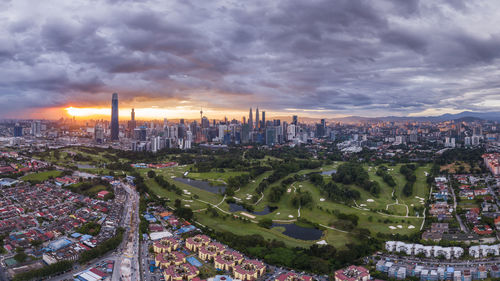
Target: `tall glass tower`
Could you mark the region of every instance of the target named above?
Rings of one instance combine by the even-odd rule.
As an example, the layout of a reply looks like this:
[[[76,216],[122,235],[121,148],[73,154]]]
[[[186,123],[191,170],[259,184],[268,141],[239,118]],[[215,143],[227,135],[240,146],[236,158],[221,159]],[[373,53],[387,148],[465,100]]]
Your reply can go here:
[[[111,122],[111,140],[116,142],[119,138],[119,123],[118,116],[119,112],[118,107],[118,95],[117,93],[113,93],[112,98],[112,103]]]

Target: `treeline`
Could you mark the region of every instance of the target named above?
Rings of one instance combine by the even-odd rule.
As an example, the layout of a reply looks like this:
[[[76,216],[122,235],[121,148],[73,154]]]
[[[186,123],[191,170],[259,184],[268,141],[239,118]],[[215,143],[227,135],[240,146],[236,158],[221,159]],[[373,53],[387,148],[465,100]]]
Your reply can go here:
[[[71,270],[72,266],[73,266],[73,262],[69,261],[61,261],[56,263],[43,267],[39,269],[33,270],[15,275],[12,281],[26,281],[38,278],[38,279],[54,275],[59,274],[66,271]]]
[[[114,162],[106,164],[106,168],[110,170],[121,171],[125,171],[129,172],[133,171],[133,169],[131,165],[131,163],[125,163],[117,161],[118,162]]]
[[[174,192],[178,195],[180,195],[182,194],[182,190],[174,184],[171,183],[164,179],[164,177],[160,175],[156,175],[158,176],[154,176],[154,179],[159,186],[169,191]]]
[[[313,199],[311,193],[307,191],[302,191],[298,190],[292,198],[292,200],[291,201],[293,206],[297,208],[300,206],[305,207],[312,205],[313,201]]]
[[[276,185],[271,187],[268,197],[269,201],[275,203],[280,201],[282,196],[293,182],[297,181],[300,176],[296,175],[294,176],[286,179],[282,181],[280,185]]]
[[[136,188],[136,189],[141,195],[147,193],[149,189],[148,188],[144,181],[144,178],[139,173],[135,172],[131,175],[135,178],[134,180],[134,184]]]
[[[94,178],[83,182],[83,178],[80,178],[81,182],[79,183],[68,186],[64,186],[63,188],[68,189],[76,193],[82,194],[91,197],[97,195],[95,194],[97,193],[89,191],[95,186],[100,185],[104,186],[106,190],[112,193],[113,189],[110,183],[107,181],[101,178]],[[107,199],[110,197],[106,198]]]
[[[340,187],[336,184],[332,182],[325,183],[322,175],[317,173],[313,173],[309,175],[309,179],[315,186],[319,187],[322,193],[325,194],[328,199],[338,202],[342,202],[359,199],[361,196],[359,191],[351,189],[347,187]]]
[[[339,166],[336,173],[331,175],[333,180],[338,183],[342,183],[346,185],[351,184],[355,184],[361,187],[365,190],[377,196],[380,192],[380,185],[375,181],[371,181],[368,174],[365,170],[361,164],[353,162],[347,162]]]
[[[473,149],[465,148],[457,148],[444,151],[440,156],[435,159],[435,163],[442,165],[450,164],[456,161],[462,161],[466,162],[470,164],[474,164],[475,162],[482,161],[482,156],[486,151],[483,147]]]
[[[384,181],[387,184],[391,187],[395,187],[396,185],[396,183],[392,176],[387,172],[388,168],[385,166],[379,166],[376,172],[376,175],[380,176]]]
[[[417,167],[413,164],[405,164],[400,167],[400,173],[405,176],[405,177],[407,181],[405,185],[402,190],[402,194],[407,197],[411,196],[413,192],[413,188],[414,184],[416,181],[416,177],[415,172]]]
[[[284,242],[275,240],[266,240],[260,235],[251,235],[239,236],[229,232],[206,231],[208,235],[229,246],[250,256],[261,259],[270,264],[292,268],[320,274],[328,274],[339,268],[352,263],[361,258],[374,252],[380,248],[380,244],[374,239],[365,236],[363,231],[357,231],[357,229],[352,234],[354,238],[362,242],[359,244],[347,244],[345,250],[338,251],[336,248],[330,245],[323,246],[313,245],[308,248],[294,247],[296,248],[287,247]]]
[[[177,216],[186,220],[191,220],[193,217],[193,212],[191,208],[182,206],[181,200],[177,199],[176,199],[174,203],[175,211],[174,209],[174,214]]]
[[[114,250],[119,246],[123,239],[123,235],[125,231],[126,230],[120,227],[117,230],[116,236],[113,237],[96,246],[96,247],[90,250],[83,252],[80,256],[79,262],[80,264],[84,264],[91,260],[102,256],[108,252]]]
[[[269,170],[269,167],[259,166],[255,166],[257,167],[252,167],[249,174],[244,174],[236,176],[230,177],[227,180],[227,187],[225,193],[225,194],[229,196],[233,196],[235,190],[250,183],[250,181],[254,179],[265,172]]]
[[[214,156],[203,158],[205,159],[199,159],[202,161],[197,161],[194,166],[197,172],[208,172],[214,169],[221,169],[228,168],[237,169],[243,167],[247,167],[247,161],[242,160],[239,154],[234,155],[220,156],[216,157]]]
[[[322,166],[322,162],[320,161],[295,160],[284,161],[283,162],[277,161],[271,164],[274,171],[267,179],[268,183],[273,183],[283,178],[292,173],[295,173],[301,170],[308,169],[316,169]]]

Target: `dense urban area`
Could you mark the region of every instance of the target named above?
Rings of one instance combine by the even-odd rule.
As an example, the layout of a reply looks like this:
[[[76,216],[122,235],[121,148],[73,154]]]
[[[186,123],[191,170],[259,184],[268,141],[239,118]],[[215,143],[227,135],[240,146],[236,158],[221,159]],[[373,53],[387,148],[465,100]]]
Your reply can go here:
[[[144,280],[149,281],[312,280],[471,280],[500,278],[500,204],[498,191],[500,184],[500,126],[498,122],[469,117],[447,120],[302,120],[296,116],[282,120],[266,120],[265,111],[252,110],[241,120],[210,120],[200,112],[200,120],[136,120],[133,109],[130,120],[118,121],[118,94],[113,94],[111,120],[81,120],[67,117],[56,120],[3,120],[0,124],[0,230],[1,257],[0,280]]]

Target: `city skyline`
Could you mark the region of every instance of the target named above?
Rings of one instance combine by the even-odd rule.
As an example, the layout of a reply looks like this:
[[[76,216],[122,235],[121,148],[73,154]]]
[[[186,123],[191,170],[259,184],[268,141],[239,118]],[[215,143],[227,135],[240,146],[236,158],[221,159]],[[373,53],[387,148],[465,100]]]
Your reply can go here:
[[[66,108],[79,108],[88,115],[99,114],[106,108],[109,93],[118,92],[121,96],[121,109],[136,108],[138,115],[152,117],[181,115],[195,118],[201,106],[207,112],[234,112],[233,116],[242,116],[250,105],[263,105],[268,111],[280,115],[298,115],[315,117],[408,115],[436,115],[467,110],[478,111],[497,111],[500,105],[496,99],[498,87],[496,82],[500,42],[495,26],[499,20],[495,13],[499,5],[493,1],[382,1],[378,2],[354,1],[320,1],[308,2],[286,1],[238,4],[221,1],[201,4],[194,6],[184,2],[161,3],[151,0],[134,3],[127,1],[97,1],[91,4],[83,1],[53,1],[33,4],[26,1],[2,2],[0,16],[6,20],[1,38],[0,63],[1,118],[18,118],[22,116],[40,118],[67,116]]]

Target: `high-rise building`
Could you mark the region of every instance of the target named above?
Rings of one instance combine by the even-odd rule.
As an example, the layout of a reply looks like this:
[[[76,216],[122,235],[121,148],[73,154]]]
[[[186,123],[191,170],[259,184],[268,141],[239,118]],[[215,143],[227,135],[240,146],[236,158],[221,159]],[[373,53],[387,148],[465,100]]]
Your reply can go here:
[[[298,122],[298,116],[297,115],[293,115],[292,120],[292,124],[296,126],[297,126]]]
[[[250,127],[250,130],[253,130],[254,126],[253,128],[253,117],[252,108],[250,108],[249,115],[248,123]]]
[[[265,113],[267,112],[263,111],[262,112],[262,123],[261,121],[262,125],[261,127],[265,127],[266,125],[266,120]]]
[[[19,123],[16,123],[14,127],[14,137],[22,137],[23,133],[23,127],[21,127]]]
[[[40,136],[41,134],[41,121],[37,120],[32,123],[32,129],[31,131],[33,136]]]
[[[128,127],[129,131],[133,131],[136,127],[135,113],[134,108],[132,108],[131,115],[131,119],[128,124]]]
[[[260,128],[259,115],[259,110],[257,106],[256,112],[256,116],[255,125],[256,129],[259,129]]]
[[[117,93],[113,93],[112,98],[112,103],[111,122],[111,140],[116,142],[119,138],[119,121],[118,116],[119,112],[118,107],[118,95]]]
[[[94,130],[94,139],[96,143],[100,144],[104,142],[104,129],[101,124],[96,124]]]

